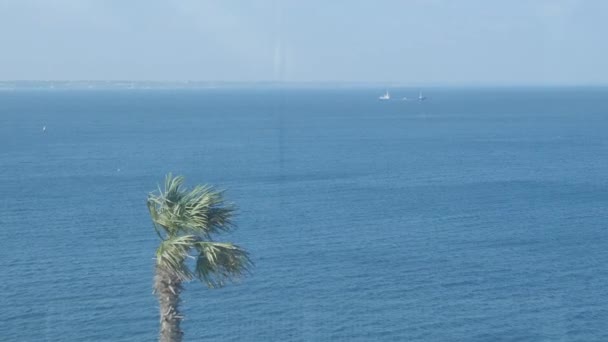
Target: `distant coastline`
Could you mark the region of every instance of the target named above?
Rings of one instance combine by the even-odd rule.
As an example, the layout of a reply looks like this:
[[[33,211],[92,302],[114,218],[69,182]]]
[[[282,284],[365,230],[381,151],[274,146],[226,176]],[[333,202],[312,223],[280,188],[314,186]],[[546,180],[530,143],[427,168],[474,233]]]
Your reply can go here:
[[[0,91],[23,90],[136,90],[191,89],[228,89],[257,88],[262,89],[266,88],[311,89],[355,89],[372,88],[377,89],[404,88],[513,88],[607,88],[608,84],[485,84],[413,84],[402,82],[316,82],[290,82],[270,81],[248,82],[213,81],[140,81],[118,80],[11,80],[0,81]]]

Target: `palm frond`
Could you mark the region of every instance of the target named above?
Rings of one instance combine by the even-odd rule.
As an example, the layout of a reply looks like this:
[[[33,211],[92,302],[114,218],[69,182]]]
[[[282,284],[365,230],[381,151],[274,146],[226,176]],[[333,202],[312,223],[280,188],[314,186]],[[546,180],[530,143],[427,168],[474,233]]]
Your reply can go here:
[[[235,209],[234,205],[225,202],[222,191],[218,191],[209,186],[196,186],[192,191],[182,187],[184,178],[180,176],[174,177],[169,173],[165,181],[165,189],[157,194],[149,194],[147,203],[155,228],[161,227],[167,235],[171,236],[181,232],[188,234],[199,234],[207,238],[212,234],[230,230],[235,227],[232,220]]]
[[[207,236],[224,231],[228,231],[234,228],[232,218],[235,211],[234,205],[225,202],[222,191],[218,191],[209,186],[197,186],[183,197],[184,205],[185,209],[184,214],[184,221],[188,222],[187,228],[193,231]]]
[[[165,201],[169,204],[174,204],[179,202],[183,196],[183,191],[180,189],[184,181],[184,176],[179,176],[173,177],[171,173],[168,173],[165,179],[165,188],[163,194]]]
[[[156,260],[157,266],[160,266],[170,271],[176,275],[182,280],[190,280],[193,276],[192,272],[189,270],[185,262],[189,255],[191,249],[195,248],[200,240],[199,238],[193,235],[185,235],[167,239],[161,242],[156,252]]]
[[[195,275],[202,281],[212,288],[225,286],[226,281],[235,281],[248,273],[253,264],[247,252],[238,246],[230,243],[224,243],[204,241],[196,242],[196,247],[199,252],[196,264]]]
[[[159,238],[163,239],[158,222],[160,218],[158,213],[157,211],[157,207],[155,204],[155,200],[149,196],[147,202],[147,206],[151,216],[154,228]]]

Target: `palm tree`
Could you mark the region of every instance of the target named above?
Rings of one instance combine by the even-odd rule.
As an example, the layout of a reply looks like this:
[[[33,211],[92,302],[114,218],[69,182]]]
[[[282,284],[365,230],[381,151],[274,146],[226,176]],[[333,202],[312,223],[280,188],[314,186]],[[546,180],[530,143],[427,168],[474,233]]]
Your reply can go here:
[[[191,190],[182,186],[184,178],[180,176],[174,177],[170,173],[165,178],[164,190],[158,189],[158,193],[149,194],[147,204],[156,232],[161,241],[156,253],[156,261],[154,283],[154,292],[158,298],[160,306],[160,332],[159,341],[164,342],[180,342],[183,334],[180,328],[180,323],[183,318],[179,311],[179,297],[182,290],[182,283],[195,279],[199,279],[211,288],[223,286],[228,281],[234,281],[247,273],[252,264],[247,252],[240,247],[231,243],[215,242],[211,235],[230,231],[235,227],[232,221],[235,207],[224,201],[222,192],[208,186],[197,186]]]

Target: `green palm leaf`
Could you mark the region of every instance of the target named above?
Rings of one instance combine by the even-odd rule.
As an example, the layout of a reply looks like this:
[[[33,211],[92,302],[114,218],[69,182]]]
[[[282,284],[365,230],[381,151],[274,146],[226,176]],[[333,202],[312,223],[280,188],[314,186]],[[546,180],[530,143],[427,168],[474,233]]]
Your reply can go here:
[[[184,236],[179,236],[166,239],[161,242],[156,252],[156,260],[157,266],[163,267],[170,270],[181,280],[188,280],[192,279],[193,275],[186,265],[186,259],[190,256],[189,252],[194,245],[199,239],[195,236],[189,235]]]
[[[230,243],[223,243],[204,241],[196,243],[196,248],[199,252],[197,259],[195,271],[197,277],[206,282],[209,287],[220,287],[224,286],[227,280],[234,281],[249,272],[252,263],[247,252],[238,246]]]
[[[233,204],[224,202],[222,191],[218,191],[209,186],[198,186],[191,190],[182,187],[184,177],[172,177],[170,173],[165,180],[165,190],[148,196],[147,205],[156,229],[159,235],[193,234],[202,236],[208,239],[213,234],[230,231],[235,227],[232,220],[236,208]]]

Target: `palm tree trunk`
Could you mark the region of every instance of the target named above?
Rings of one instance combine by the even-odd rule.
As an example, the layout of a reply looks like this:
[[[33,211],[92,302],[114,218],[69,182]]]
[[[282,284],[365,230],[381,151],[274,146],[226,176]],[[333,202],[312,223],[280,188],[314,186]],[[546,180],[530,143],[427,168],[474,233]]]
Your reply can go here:
[[[181,280],[172,272],[163,267],[157,266],[154,281],[154,291],[159,300],[160,308],[160,329],[159,342],[181,342],[183,334],[180,328],[180,324],[182,317],[179,313],[178,309],[179,303],[179,296],[182,290]]]

